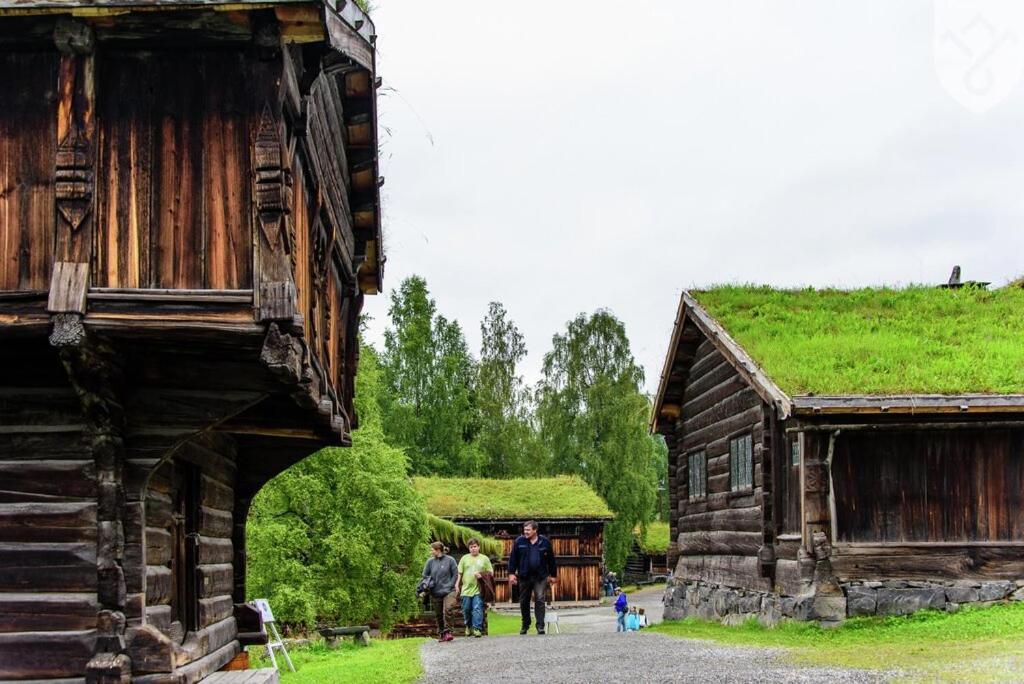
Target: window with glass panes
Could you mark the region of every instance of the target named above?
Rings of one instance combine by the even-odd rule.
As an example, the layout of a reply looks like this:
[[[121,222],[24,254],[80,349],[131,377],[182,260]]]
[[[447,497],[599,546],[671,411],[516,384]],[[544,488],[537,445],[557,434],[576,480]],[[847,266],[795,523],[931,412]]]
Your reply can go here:
[[[688,498],[691,500],[702,498],[706,496],[707,484],[707,466],[706,455],[704,451],[700,451],[689,455],[688,460]]]
[[[800,454],[799,439],[793,439],[791,446],[791,466],[799,466],[800,462]]]
[[[752,487],[753,477],[753,462],[752,435],[748,433],[730,440],[730,484],[733,491]]]

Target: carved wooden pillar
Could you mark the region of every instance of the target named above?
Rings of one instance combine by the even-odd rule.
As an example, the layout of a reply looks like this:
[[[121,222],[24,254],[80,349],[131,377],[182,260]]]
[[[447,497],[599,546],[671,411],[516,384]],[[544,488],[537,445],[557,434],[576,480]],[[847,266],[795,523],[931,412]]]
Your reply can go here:
[[[762,543],[758,551],[759,571],[762,577],[774,578],[776,562],[775,544],[776,536],[776,518],[778,513],[776,491],[778,476],[777,462],[784,454],[784,443],[778,432],[775,417],[775,410],[772,406],[762,403],[762,447],[761,451],[762,521]]]
[[[81,320],[85,313],[94,228],[96,135],[95,114],[95,42],[92,30],[88,25],[69,19],[61,19],[55,26],[54,40],[60,52],[58,92],[57,146],[55,176],[56,248],[48,304],[53,321],[52,343],[56,346],[81,343],[85,336]]]
[[[253,149],[254,181],[253,193],[258,229],[258,274],[259,290],[258,317],[260,321],[285,320],[291,322],[296,313],[296,293],[291,256],[294,250],[294,238],[290,229],[291,191],[290,171],[285,167],[282,143],[282,122],[278,112],[269,103],[264,105],[257,130]]]

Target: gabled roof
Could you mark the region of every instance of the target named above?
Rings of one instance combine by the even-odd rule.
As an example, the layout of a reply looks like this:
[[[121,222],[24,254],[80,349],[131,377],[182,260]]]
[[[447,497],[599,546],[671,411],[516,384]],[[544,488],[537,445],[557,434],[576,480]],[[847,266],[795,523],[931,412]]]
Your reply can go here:
[[[679,407],[665,403],[666,391],[678,392],[686,374],[678,372],[681,356],[696,335],[710,340],[767,403],[776,407],[782,418],[794,413],[1024,411],[1024,291],[1014,287],[990,291],[979,288],[944,289],[929,287],[802,290],[784,290],[750,286],[727,286],[683,293],[655,404],[652,429],[656,429],[659,416],[672,417]]]
[[[518,479],[455,478],[421,477],[414,478],[414,486],[424,497],[428,513],[453,520],[569,520],[603,520],[612,518],[613,514],[602,499],[582,480],[576,477],[562,476],[550,478]]]

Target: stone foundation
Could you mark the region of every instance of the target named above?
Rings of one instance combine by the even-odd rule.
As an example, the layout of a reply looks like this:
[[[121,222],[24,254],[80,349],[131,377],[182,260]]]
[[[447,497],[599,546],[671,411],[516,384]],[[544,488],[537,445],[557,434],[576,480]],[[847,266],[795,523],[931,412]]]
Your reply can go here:
[[[797,597],[720,586],[699,581],[677,580],[666,589],[664,618],[668,620],[692,617],[720,621],[726,624],[739,624],[754,619],[767,626],[774,626],[784,619],[819,622],[824,626],[835,625],[847,617],[877,615],[881,616],[908,615],[924,608],[954,612],[964,605],[988,605],[1007,600],[1024,601],[1024,581],[967,581],[945,582],[902,581],[852,582],[840,584],[842,595],[809,594]]]

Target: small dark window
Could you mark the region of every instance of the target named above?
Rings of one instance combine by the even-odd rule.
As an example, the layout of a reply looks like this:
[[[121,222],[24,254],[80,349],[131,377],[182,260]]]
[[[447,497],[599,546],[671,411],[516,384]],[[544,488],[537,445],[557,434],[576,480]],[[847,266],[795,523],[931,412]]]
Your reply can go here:
[[[753,460],[752,437],[749,433],[730,440],[730,480],[731,490],[735,491],[752,487],[753,479]]]
[[[707,466],[706,455],[704,451],[701,451],[688,456],[688,496],[689,500],[693,500],[705,497],[707,493]]]
[[[791,466],[800,466],[800,448],[798,439],[793,439],[791,446]]]

